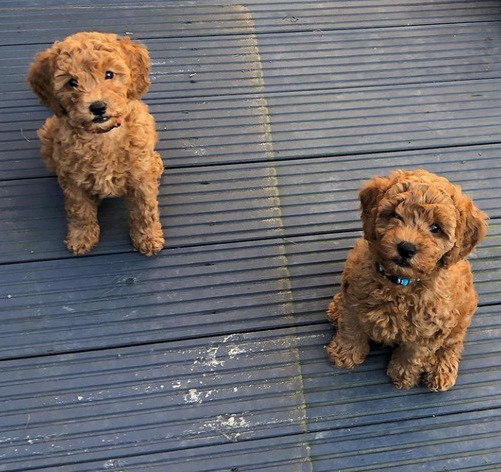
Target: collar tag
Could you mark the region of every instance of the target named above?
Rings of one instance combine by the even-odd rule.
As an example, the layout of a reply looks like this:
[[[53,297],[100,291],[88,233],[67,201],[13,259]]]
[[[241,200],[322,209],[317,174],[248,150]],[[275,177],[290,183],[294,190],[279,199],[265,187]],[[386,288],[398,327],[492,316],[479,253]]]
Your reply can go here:
[[[384,269],[381,264],[377,263],[376,264],[376,268],[379,273],[384,276],[393,283],[399,285],[403,286],[407,286],[412,283],[420,281],[420,279],[415,279],[403,278],[396,276],[389,275],[385,273]]]

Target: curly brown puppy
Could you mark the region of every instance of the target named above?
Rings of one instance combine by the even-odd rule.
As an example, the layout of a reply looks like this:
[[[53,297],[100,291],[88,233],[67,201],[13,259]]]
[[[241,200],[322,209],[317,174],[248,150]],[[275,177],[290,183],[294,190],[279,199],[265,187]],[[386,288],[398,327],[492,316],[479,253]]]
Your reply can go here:
[[[465,258],[485,235],[487,215],[475,207],[471,199],[461,193],[460,187],[453,185],[447,180],[423,170],[412,171],[395,171],[386,178],[375,178],[360,190],[364,238],[358,240],[348,257],[342,278],[341,291],[335,295],[327,310],[329,319],[337,325],[337,332],[327,349],[331,362],[337,366],[350,368],[362,363],[369,352],[369,340],[396,346],[388,367],[388,374],[397,388],[410,388],[422,381],[432,391],[446,391],[455,384],[466,331],[477,306],[477,297],[470,265]]]
[[[112,33],[82,32],[68,37],[37,55],[28,73],[29,83],[44,105],[50,108],[55,115],[47,119],[44,126],[37,132],[41,142],[41,155],[48,169],[56,174],[64,195],[68,226],[66,245],[71,252],[78,255],[88,252],[98,244],[100,230],[97,217],[97,207],[104,197],[125,197],[129,208],[130,235],[135,249],[146,255],[156,254],[163,248],[164,238],[159,216],[158,194],[163,165],[160,155],[153,150],[157,140],[154,119],[140,98],[148,90],[150,62],[147,49],[126,37],[121,38]]]

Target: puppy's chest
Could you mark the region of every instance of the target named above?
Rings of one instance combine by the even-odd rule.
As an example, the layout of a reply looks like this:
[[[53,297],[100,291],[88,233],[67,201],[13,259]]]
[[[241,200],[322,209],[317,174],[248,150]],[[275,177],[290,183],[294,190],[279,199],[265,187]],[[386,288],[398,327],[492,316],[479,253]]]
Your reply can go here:
[[[444,324],[443,313],[448,309],[444,306],[440,307],[437,303],[428,303],[417,298],[401,296],[391,300],[381,300],[365,312],[365,326],[368,334],[373,340],[386,344],[415,342],[416,340],[434,337],[439,332],[447,328]]]
[[[127,153],[126,149],[116,142],[111,150],[108,141],[104,140],[98,138],[84,147],[77,148],[73,148],[65,163],[66,165],[66,171],[76,183],[86,191],[101,198],[123,196],[126,190],[129,170]]]

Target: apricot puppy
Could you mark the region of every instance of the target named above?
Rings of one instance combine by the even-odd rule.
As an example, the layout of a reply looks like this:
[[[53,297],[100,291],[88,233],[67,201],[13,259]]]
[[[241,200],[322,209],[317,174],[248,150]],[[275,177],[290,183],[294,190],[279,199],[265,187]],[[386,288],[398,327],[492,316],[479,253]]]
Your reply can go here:
[[[38,132],[41,143],[41,155],[48,169],[56,174],[64,195],[68,227],[66,241],[68,250],[77,255],[86,253],[98,245],[100,230],[97,217],[98,204],[105,197],[125,197],[129,208],[130,237],[136,249],[146,255],[156,254],[163,248],[164,238],[159,216],[158,194],[163,165],[160,155],[154,150],[157,139],[154,119],[141,99],[148,89],[150,61],[147,49],[126,37],[121,38],[113,34],[82,32],[68,37],[37,55],[29,70],[28,81],[42,103],[55,112]]]
[[[358,240],[348,257],[342,278],[341,291],[335,295],[328,308],[328,317],[337,327],[337,332],[327,349],[330,360],[336,366],[350,368],[362,363],[368,354],[370,340],[395,346],[387,372],[397,388],[412,388],[422,381],[432,391],[446,391],[455,384],[466,332],[478,303],[470,265],[465,259],[486,233],[486,215],[475,206],[470,198],[462,194],[460,188],[447,180],[424,170],[408,171],[398,170],[384,178],[374,177],[360,192],[364,238]]]

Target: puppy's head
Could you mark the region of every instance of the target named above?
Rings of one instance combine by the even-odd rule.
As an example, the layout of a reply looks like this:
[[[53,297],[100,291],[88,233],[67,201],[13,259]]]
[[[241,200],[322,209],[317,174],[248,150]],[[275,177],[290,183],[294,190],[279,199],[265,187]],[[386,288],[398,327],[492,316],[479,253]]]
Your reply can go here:
[[[149,57],[146,49],[128,38],[121,38],[113,34],[98,33],[94,32],[88,33],[83,32],[70,36],[37,55],[28,72],[28,81],[42,103],[51,109],[57,116],[66,116],[72,127],[91,132],[104,132],[120,125],[128,110],[128,101],[140,98],[147,90],[150,84],[148,75],[150,64]]]
[[[374,177],[360,192],[364,237],[370,242],[376,258],[387,273],[402,277],[420,278],[434,271],[436,267],[447,267],[466,257],[486,234],[486,215],[475,206],[470,198],[462,194],[460,187],[452,184],[446,179],[423,170],[415,171],[395,171],[386,178]]]

